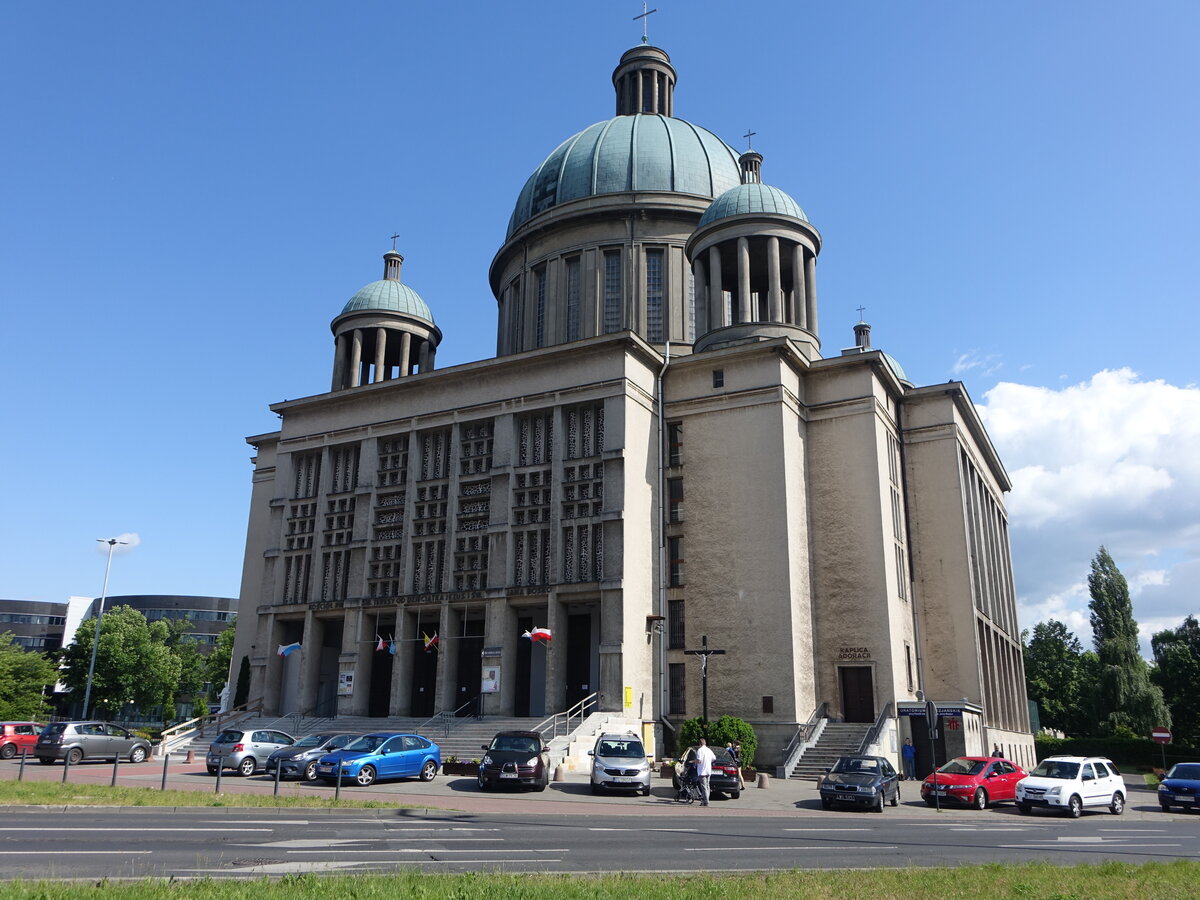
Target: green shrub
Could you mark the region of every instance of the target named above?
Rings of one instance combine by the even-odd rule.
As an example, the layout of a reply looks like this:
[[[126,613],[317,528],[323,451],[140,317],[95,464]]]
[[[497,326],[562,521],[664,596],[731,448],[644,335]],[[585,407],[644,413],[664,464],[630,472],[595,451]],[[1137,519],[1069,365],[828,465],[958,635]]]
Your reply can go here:
[[[723,747],[728,743],[741,742],[741,757],[742,766],[752,766],[757,746],[757,738],[751,725],[737,717],[723,715],[717,721],[708,723],[707,732],[708,744],[713,747]],[[685,748],[698,744],[699,738],[705,735],[704,721],[700,716],[684,721],[680,726],[678,740],[680,754]]]
[[[1119,765],[1128,768],[1153,768],[1163,766],[1163,753],[1162,746],[1147,738],[1110,736],[1100,737],[1057,738],[1038,733],[1035,743],[1038,760],[1054,755],[1099,756],[1111,759]],[[1200,759],[1200,749],[1177,744],[1166,745],[1166,764],[1168,768],[1176,762]]]

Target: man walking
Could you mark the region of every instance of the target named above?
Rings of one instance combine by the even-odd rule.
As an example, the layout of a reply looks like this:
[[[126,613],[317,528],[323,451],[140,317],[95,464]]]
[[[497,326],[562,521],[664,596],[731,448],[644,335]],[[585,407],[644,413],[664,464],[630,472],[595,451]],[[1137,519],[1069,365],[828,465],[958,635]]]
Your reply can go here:
[[[707,745],[707,739],[701,736],[695,756],[696,760],[696,773],[700,782],[702,794],[702,806],[708,806],[710,797],[710,779],[712,772],[712,764],[715,759],[715,754]]]
[[[903,771],[904,769],[905,780],[910,780],[915,779],[915,763],[916,749],[912,742],[911,738],[906,738],[902,749]]]

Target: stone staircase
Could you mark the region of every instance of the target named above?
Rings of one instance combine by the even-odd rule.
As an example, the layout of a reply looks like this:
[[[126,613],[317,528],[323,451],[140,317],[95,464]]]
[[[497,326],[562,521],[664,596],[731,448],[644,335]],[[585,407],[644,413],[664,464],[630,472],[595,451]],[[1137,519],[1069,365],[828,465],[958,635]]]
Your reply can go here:
[[[804,751],[791,776],[792,779],[812,780],[824,774],[826,769],[832,766],[839,756],[856,754],[862,741],[872,727],[871,723],[841,723],[827,722],[816,744]]]

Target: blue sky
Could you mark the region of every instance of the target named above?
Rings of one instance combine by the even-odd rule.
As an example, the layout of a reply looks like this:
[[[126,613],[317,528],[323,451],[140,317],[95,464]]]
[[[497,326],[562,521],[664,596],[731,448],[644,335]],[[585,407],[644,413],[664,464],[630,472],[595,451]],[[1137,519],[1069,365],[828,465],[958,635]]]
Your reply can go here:
[[[379,277],[389,234],[399,232],[406,279],[428,301],[444,333],[438,367],[492,356],[496,321],[486,273],[523,180],[560,141],[613,112],[611,73],[621,52],[640,41],[636,2],[79,4],[10,4],[0,42],[3,192],[0,196],[0,290],[12,342],[0,360],[7,506],[0,520],[0,597],[59,600],[100,591],[104,565],[93,539],[129,532],[139,542],[115,562],[109,592],[238,595],[252,453],[242,438],[277,427],[267,403],[326,391],[332,362],[329,322],[356,288]],[[742,149],[748,128],[765,159],[763,179],[793,194],[826,240],[818,265],[821,336],[827,353],[848,345],[861,304],[877,344],[896,356],[919,385],[961,378],[982,409],[1017,486],[1009,500],[1023,623],[1055,614],[1089,638],[1082,582],[1095,549],[1104,542],[1131,581],[1144,634],[1200,609],[1200,394],[1191,340],[1198,330],[1197,44],[1200,7],[1193,3],[763,3],[747,7],[695,1],[657,4],[649,38],[669,52],[679,73],[675,111]]]

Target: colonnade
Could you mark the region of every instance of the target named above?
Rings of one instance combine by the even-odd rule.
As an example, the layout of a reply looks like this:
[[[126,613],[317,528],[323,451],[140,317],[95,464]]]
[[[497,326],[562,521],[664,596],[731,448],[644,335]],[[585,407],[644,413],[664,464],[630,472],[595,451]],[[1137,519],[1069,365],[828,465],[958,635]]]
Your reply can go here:
[[[815,272],[815,254],[805,245],[773,235],[761,236],[743,235],[731,240],[714,244],[697,254],[692,263],[697,296],[707,298],[709,330],[735,324],[761,322],[792,324],[817,334],[817,310]],[[735,263],[734,271],[726,272],[730,255]]]
[[[335,360],[331,391],[389,380],[419,372],[432,371],[435,367],[436,345],[426,337],[404,330],[378,326],[371,328],[354,328],[338,333],[336,340]]]

